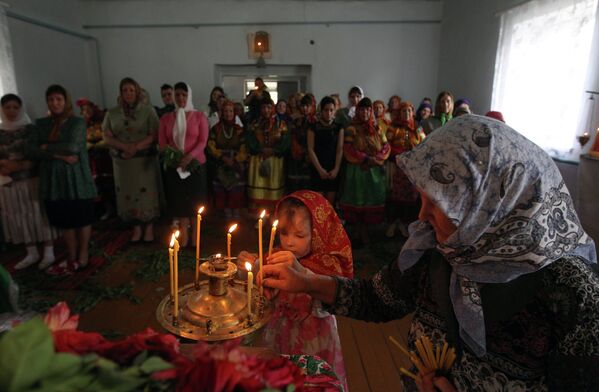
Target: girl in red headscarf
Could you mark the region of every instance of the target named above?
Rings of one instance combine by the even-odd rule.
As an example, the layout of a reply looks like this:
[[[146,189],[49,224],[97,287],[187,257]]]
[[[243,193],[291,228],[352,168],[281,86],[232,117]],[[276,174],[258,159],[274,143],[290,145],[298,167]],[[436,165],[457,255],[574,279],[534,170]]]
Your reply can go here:
[[[353,265],[350,241],[338,217],[330,203],[320,194],[312,191],[302,190],[291,194],[280,200],[277,206],[276,215],[279,220],[278,231],[280,242],[280,248],[266,259],[266,263],[277,263],[287,259],[291,261],[297,259],[301,265],[313,273],[335,276],[353,277]],[[319,301],[314,301],[309,295],[279,292],[274,299],[274,312],[264,334],[264,341],[278,353],[291,354],[305,354],[318,355],[330,364],[342,382],[346,385],[344,365],[335,317],[323,310]],[[239,256],[239,261],[242,265],[248,260],[255,260],[256,256],[243,251]]]

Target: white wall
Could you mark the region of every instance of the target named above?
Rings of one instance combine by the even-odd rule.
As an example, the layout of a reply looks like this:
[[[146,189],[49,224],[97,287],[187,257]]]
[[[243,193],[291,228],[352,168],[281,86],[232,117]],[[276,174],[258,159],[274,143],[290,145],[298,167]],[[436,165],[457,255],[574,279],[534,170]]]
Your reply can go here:
[[[396,93],[407,99],[418,101],[424,96],[436,93],[442,6],[438,1],[413,2],[409,1],[371,1],[367,2],[307,1],[193,1],[181,0],[174,2],[108,2],[86,1],[83,13],[85,31],[99,39],[105,91],[108,103],[113,103],[118,93],[118,81],[125,76],[132,76],[149,91],[154,104],[160,104],[159,87],[164,82],[172,83],[182,80],[193,86],[195,107],[205,107],[210,89],[219,81],[215,79],[215,64],[254,64],[248,57],[247,34],[263,29],[271,34],[272,58],[267,60],[268,64],[288,65],[297,64],[312,65],[311,89],[317,97],[338,91],[344,97],[352,84],[360,84],[370,97],[386,99]]]
[[[21,1],[8,1],[10,5],[7,11],[14,61],[18,93],[26,103],[29,114],[33,118],[43,116],[47,109],[44,96],[45,90],[50,84],[58,83],[62,85],[71,93],[73,100],[85,96],[97,102],[102,100],[95,40],[83,38],[86,32],[82,30],[78,9],[79,2],[74,0],[66,1],[25,0]]]

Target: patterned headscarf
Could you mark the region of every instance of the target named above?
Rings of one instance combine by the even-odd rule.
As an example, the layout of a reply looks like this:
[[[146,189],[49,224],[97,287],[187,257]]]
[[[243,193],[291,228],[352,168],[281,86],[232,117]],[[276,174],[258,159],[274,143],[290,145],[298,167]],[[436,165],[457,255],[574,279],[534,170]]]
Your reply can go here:
[[[310,254],[300,260],[302,265],[314,272],[319,274],[341,276],[349,278],[353,278],[353,266],[351,244],[340,220],[335,211],[327,199],[318,193],[307,190],[302,190],[293,193],[281,199],[276,206],[277,213],[282,202],[291,198],[301,201],[307,208],[311,216],[312,230],[311,250]]]
[[[414,149],[401,155],[398,164],[415,186],[424,192],[445,214],[458,229],[441,244],[437,243],[432,227],[427,223],[417,222],[410,226],[411,235],[397,260],[402,271],[416,264],[424,249],[436,247],[452,267],[450,295],[459,325],[461,338],[479,357],[486,353],[485,328],[480,291],[480,283],[505,283],[525,274],[537,271],[566,255],[576,255],[591,263],[596,263],[595,243],[584,231],[573,207],[572,199],[554,162],[544,151],[505,124],[483,116],[465,115],[451,121],[433,133]]]

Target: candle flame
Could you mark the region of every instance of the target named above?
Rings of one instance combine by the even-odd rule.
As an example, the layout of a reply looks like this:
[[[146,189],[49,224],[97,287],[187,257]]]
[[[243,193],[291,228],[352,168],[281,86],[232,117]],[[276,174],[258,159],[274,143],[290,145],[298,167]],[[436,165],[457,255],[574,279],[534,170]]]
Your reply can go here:
[[[170,248],[174,247],[175,239],[175,234],[172,234],[169,247],[172,247]]]
[[[205,208],[206,207],[202,206],[198,209],[198,214],[202,214]]]
[[[251,272],[252,268],[252,267],[251,263],[247,262],[245,262],[245,268],[248,269],[246,270]]]
[[[275,220],[272,225],[273,228],[276,228],[278,226],[279,220]]]
[[[174,238],[179,238],[180,234],[180,231],[178,230],[176,230],[174,234]]]
[[[237,228],[237,224],[234,224],[230,226],[228,230],[229,233],[232,233]]]
[[[217,258],[221,258],[222,256],[222,254],[218,253],[214,256]]]
[[[260,219],[263,219],[265,217],[266,211],[267,210],[263,210],[260,215]]]

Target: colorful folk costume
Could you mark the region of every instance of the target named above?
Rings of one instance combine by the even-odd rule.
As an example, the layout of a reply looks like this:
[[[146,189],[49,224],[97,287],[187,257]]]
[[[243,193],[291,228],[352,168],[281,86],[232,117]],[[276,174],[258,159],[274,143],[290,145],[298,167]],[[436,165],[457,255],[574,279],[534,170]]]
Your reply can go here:
[[[340,203],[346,221],[353,223],[379,223],[383,221],[384,215],[386,191],[386,178],[384,164],[390,153],[390,148],[385,136],[375,124],[372,118],[365,122],[360,122],[357,115],[351,125],[345,131],[344,155],[347,162],[343,187]]]
[[[318,355],[328,362],[345,385],[345,370],[335,317],[323,310],[320,301],[314,301],[309,295],[301,293],[296,294],[280,291],[274,301],[275,309],[264,334],[265,342],[278,353],[291,354],[305,354]],[[351,243],[338,217],[330,203],[321,195],[315,192],[305,190],[292,193],[281,200],[279,204],[288,198],[294,198],[302,202],[310,212],[312,228],[311,253],[299,260],[302,265],[314,273],[342,277],[350,279],[353,277],[353,267]]]
[[[396,159],[403,153],[410,150],[424,140],[425,135],[421,128],[416,126],[415,119],[411,116],[408,120],[400,119],[401,114],[393,114],[395,122],[388,127],[386,134],[387,140],[390,144],[391,152],[389,158],[385,164],[387,172],[388,184],[388,194],[387,198],[388,218],[392,221],[399,219],[406,224],[416,220],[419,207],[419,196],[417,191],[403,171],[399,169],[396,163]],[[400,104],[399,113],[403,110],[411,108],[411,113],[413,113],[413,105],[409,102],[405,101]]]
[[[248,155],[246,147],[245,134],[243,128],[237,124],[234,117],[232,121],[228,121],[224,118],[219,121],[211,130],[209,136],[207,151],[215,162],[215,174],[212,181],[214,192],[214,201],[217,209],[238,209],[245,206],[245,195],[247,180],[247,173]],[[233,103],[229,101],[222,105],[224,109],[227,106],[235,107]]]
[[[167,211],[171,217],[189,217],[195,215],[199,205],[206,203],[207,175],[205,150],[208,138],[208,121],[203,112],[194,109],[192,101],[192,89],[187,85],[187,101],[184,108],[177,107],[175,111],[166,114],[160,119],[159,138],[159,146],[161,150],[169,147],[183,153],[183,156],[192,156],[192,162],[185,168],[167,168],[164,174],[164,187],[167,200]]]
[[[249,164],[248,185],[249,208],[254,211],[263,208],[272,210],[276,203],[283,195],[285,187],[284,162],[284,157],[290,145],[290,137],[287,124],[274,116],[266,118],[262,116],[251,124],[246,137],[247,146],[251,155]],[[272,149],[273,154],[267,157],[263,152],[265,148]]]

